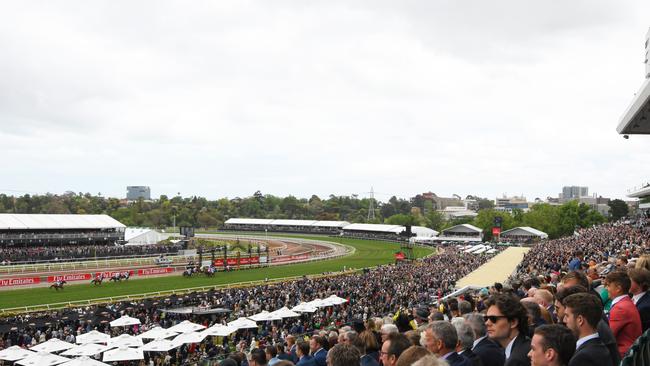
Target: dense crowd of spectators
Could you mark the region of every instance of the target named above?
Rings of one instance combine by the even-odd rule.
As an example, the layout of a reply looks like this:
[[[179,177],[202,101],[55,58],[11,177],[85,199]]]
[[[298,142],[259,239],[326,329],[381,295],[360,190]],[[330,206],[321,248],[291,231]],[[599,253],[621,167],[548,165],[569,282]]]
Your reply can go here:
[[[148,255],[169,254],[177,253],[183,247],[179,244],[134,245],[87,245],[67,244],[69,245],[27,246],[9,246],[0,248],[0,265],[31,263],[42,261],[70,261],[94,258],[119,257],[124,257]]]
[[[373,270],[255,287],[223,289],[168,298],[73,309],[49,313],[21,315],[0,322],[1,348],[16,345],[27,347],[54,337],[73,342],[76,335],[94,329],[114,335],[125,332],[124,328],[111,328],[107,322],[124,314],[139,318],[143,325],[128,328],[126,332],[136,334],[158,325],[166,328],[186,319],[205,325],[222,324],[237,318],[334,295],[348,299],[344,305],[319,308],[316,312],[273,322],[260,322],[256,329],[238,331],[229,337],[210,337],[198,344],[186,345],[166,353],[148,353],[140,365],[190,365],[209,364],[220,357],[219,365],[375,366],[434,365],[468,366],[561,365],[617,365],[637,338],[650,326],[650,256],[645,254],[650,238],[646,221],[627,221],[581,230],[573,237],[538,243],[525,257],[517,273],[507,285],[499,284],[452,298],[443,297],[454,289],[456,281],[485,262],[491,256],[466,254],[448,246],[438,255],[415,262],[381,266]],[[197,306],[204,309],[223,308],[231,312],[205,315],[177,314],[163,311],[184,306]]]

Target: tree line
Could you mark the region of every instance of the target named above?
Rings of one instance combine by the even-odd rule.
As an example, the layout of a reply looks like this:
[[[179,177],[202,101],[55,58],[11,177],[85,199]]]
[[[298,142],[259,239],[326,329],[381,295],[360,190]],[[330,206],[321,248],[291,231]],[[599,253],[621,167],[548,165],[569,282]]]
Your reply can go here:
[[[529,211],[513,210],[512,213],[495,210],[488,200],[479,198],[481,205],[476,218],[446,219],[442,213],[433,209],[431,201],[425,200],[419,195],[408,200],[393,196],[386,203],[374,199],[375,219],[368,220],[369,198],[360,198],[356,195],[346,196],[331,195],[325,199],[313,194],[309,199],[291,196],[279,197],[258,191],[249,197],[223,198],[212,200],[197,196],[187,197],[178,196],[170,198],[164,195],[153,201],[140,200],[133,202],[86,193],[78,193],[12,196],[0,193],[0,213],[69,214],[107,214],[128,226],[163,228],[174,226],[191,226],[199,228],[220,228],[227,219],[235,217],[250,218],[323,220],[344,221],[355,223],[383,223],[401,225],[420,225],[439,231],[457,224],[469,223],[483,229],[489,239],[495,216],[502,217],[502,229],[506,230],[518,226],[530,226],[547,233],[553,238],[572,234],[575,229],[601,223],[607,221],[602,215],[587,205],[572,201],[559,205],[540,203],[531,207]],[[621,213],[620,204],[614,200],[612,206],[617,208],[617,216],[625,216],[628,212]]]

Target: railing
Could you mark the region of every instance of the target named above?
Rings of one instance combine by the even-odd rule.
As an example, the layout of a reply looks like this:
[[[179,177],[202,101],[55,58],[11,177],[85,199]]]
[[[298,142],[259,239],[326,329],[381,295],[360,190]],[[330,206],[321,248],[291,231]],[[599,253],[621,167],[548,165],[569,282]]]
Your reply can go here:
[[[127,266],[136,264],[140,265],[145,264],[153,264],[155,259],[159,258],[159,255],[149,255],[136,258],[133,255],[126,258],[107,257],[103,259],[94,259],[82,261],[60,262],[33,264],[16,265],[0,266],[0,274],[19,273],[49,270],[67,270],[95,268],[99,268],[100,266],[121,265]],[[166,256],[164,257],[174,260],[184,259],[188,256]]]

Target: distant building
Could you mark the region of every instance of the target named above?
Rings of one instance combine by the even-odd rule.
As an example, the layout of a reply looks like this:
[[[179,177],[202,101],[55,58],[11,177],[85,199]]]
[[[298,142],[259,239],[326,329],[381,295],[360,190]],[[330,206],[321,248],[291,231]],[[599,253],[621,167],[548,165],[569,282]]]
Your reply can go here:
[[[578,200],[579,203],[589,205],[593,209],[597,211],[604,216],[608,216],[610,208],[608,205],[611,199],[600,196],[596,198],[595,193],[593,197],[580,197]]]
[[[135,201],[141,198],[144,200],[151,200],[151,196],[150,187],[146,186],[127,186],[127,200],[130,201]]]
[[[465,206],[461,198],[457,196],[452,198],[442,197],[437,196],[435,193],[431,192],[421,194],[425,200],[431,201],[434,210],[443,210],[450,206],[458,206],[463,207]]]
[[[561,197],[564,201],[568,201],[571,200],[589,196],[588,191],[588,187],[574,186],[564,186],[562,190],[562,193]]]
[[[503,197],[495,199],[495,210],[510,211],[516,209],[526,210],[530,207],[525,197],[521,196],[507,197],[504,195]]]

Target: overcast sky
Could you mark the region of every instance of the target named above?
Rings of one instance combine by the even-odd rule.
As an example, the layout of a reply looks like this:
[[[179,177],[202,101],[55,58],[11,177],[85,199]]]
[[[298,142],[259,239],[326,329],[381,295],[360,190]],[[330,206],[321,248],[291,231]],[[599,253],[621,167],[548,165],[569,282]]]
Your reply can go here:
[[[625,141],[615,130],[620,118],[644,80],[644,40],[650,24],[650,1],[334,1],[86,1],[44,2],[6,1],[0,5],[0,192],[17,194],[71,191],[125,197],[127,185],[149,185],[155,198],[161,194],[214,198],[252,195],[256,190],[282,196],[291,194],[299,197],[358,194],[362,197],[373,186],[380,201],[430,191],[442,196],[473,194],[488,197],[523,194],[528,198],[556,196],[564,185],[588,185],[590,193],[623,198],[628,189],[650,180],[650,136],[634,136]]]

